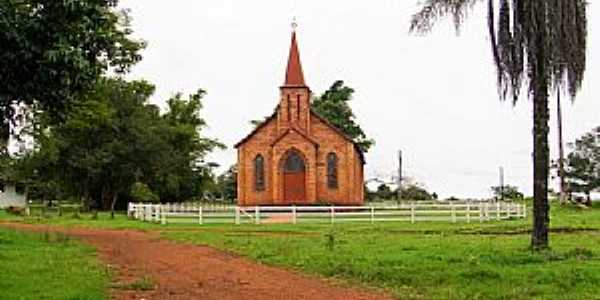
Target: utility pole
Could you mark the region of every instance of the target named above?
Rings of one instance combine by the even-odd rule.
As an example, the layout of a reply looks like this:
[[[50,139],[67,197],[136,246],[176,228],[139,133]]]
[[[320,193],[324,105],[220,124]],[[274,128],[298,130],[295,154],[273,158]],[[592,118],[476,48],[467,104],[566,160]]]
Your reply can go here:
[[[504,168],[502,167],[500,167],[499,172],[500,190],[500,200],[503,201],[504,201]]]
[[[561,110],[560,89],[560,85],[557,85],[557,112],[558,134],[559,149],[558,170],[558,174],[560,182],[560,194],[559,199],[561,204],[564,204],[566,201],[566,187],[564,175],[564,151],[563,146],[562,123],[562,114]]]
[[[400,149],[398,152],[398,170],[397,189],[397,196],[398,200],[400,200],[402,187],[402,152]]]

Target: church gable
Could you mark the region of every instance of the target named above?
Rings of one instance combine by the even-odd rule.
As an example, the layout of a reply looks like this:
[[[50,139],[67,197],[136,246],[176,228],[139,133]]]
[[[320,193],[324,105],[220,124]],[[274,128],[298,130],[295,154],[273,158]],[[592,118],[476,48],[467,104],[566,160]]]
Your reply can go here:
[[[262,135],[264,140],[264,136],[266,135],[272,138],[276,136],[277,122],[276,118],[277,114],[277,111],[274,113],[263,122],[255,128],[245,137],[233,146],[236,148],[238,148],[252,139],[257,135]]]

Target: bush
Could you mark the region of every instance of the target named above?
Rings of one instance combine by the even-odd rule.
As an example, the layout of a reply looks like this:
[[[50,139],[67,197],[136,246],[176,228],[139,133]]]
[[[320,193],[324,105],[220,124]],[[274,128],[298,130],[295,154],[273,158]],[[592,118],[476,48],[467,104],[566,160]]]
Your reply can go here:
[[[10,206],[6,208],[5,211],[10,214],[19,216],[24,214],[25,210],[24,208],[18,207]]]
[[[159,196],[154,193],[146,184],[139,182],[135,182],[132,186],[130,193],[131,198],[135,201],[139,202],[158,203],[160,199],[159,200]]]

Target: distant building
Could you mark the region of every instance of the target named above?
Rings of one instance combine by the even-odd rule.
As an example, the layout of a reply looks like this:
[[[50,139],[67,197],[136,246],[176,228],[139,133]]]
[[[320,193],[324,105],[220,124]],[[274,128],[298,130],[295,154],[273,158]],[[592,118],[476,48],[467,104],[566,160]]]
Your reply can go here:
[[[244,206],[261,205],[324,204],[347,205],[363,205],[363,177],[364,155],[354,141],[310,108],[311,89],[305,84],[295,31],[292,34],[291,46],[284,85],[280,89],[279,104],[272,115],[236,145],[238,152],[238,204]]]
[[[12,184],[4,183],[0,180],[0,209],[2,209],[10,206],[19,207],[25,207],[27,204],[27,200],[24,191],[19,190],[16,185]]]
[[[0,209],[11,206],[18,207],[25,207],[27,204],[27,198],[24,189],[21,188],[21,185],[17,185],[6,178],[3,178],[0,173]],[[23,128],[23,120],[15,126],[9,128],[10,135],[6,144],[0,146],[6,146],[10,156],[14,156],[25,152],[34,148],[34,142],[33,137],[26,135],[21,132]],[[21,114],[27,113],[25,106],[15,106],[14,109]],[[17,134],[21,138],[15,138],[13,134]]]

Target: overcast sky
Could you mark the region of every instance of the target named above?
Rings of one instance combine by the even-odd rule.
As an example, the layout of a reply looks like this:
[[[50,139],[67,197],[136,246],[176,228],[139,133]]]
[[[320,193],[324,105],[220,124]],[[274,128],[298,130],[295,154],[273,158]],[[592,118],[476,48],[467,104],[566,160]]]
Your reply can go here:
[[[440,23],[431,35],[423,37],[408,34],[410,16],[418,9],[417,0],[343,1],[289,0],[255,1],[225,0],[203,1],[175,0],[167,1],[123,0],[121,6],[131,9],[135,34],[148,42],[143,61],[134,68],[131,78],[144,78],[156,84],[157,92],[151,101],[162,106],[167,98],[177,92],[188,94],[201,87],[207,91],[202,114],[210,126],[204,133],[225,143],[229,149],[214,153],[209,158],[225,168],[236,162],[236,151],[232,146],[251,131],[250,120],[269,115],[278,102],[279,88],[283,81],[289,47],[292,17],[297,16],[299,45],[306,81],[314,93],[320,94],[339,78],[357,91],[351,104],[358,121],[368,135],[376,140],[376,145],[367,153],[366,178],[379,177],[389,179],[397,167],[397,150],[402,149],[404,156],[405,175],[414,178],[442,197],[490,197],[490,186],[498,184],[500,166],[504,166],[506,183],[517,186],[527,194],[532,194],[532,141],[531,100],[524,98],[515,106],[508,102],[500,102],[496,91],[495,76],[485,25],[484,5],[478,5],[458,37],[449,22]],[[592,3],[588,8],[589,32],[588,58],[585,82],[575,103],[564,102],[565,141],[569,142],[600,124],[600,69],[599,64],[600,36],[596,29],[600,20],[600,9]],[[553,105],[551,127],[551,155],[554,160],[557,152],[555,110]]]

